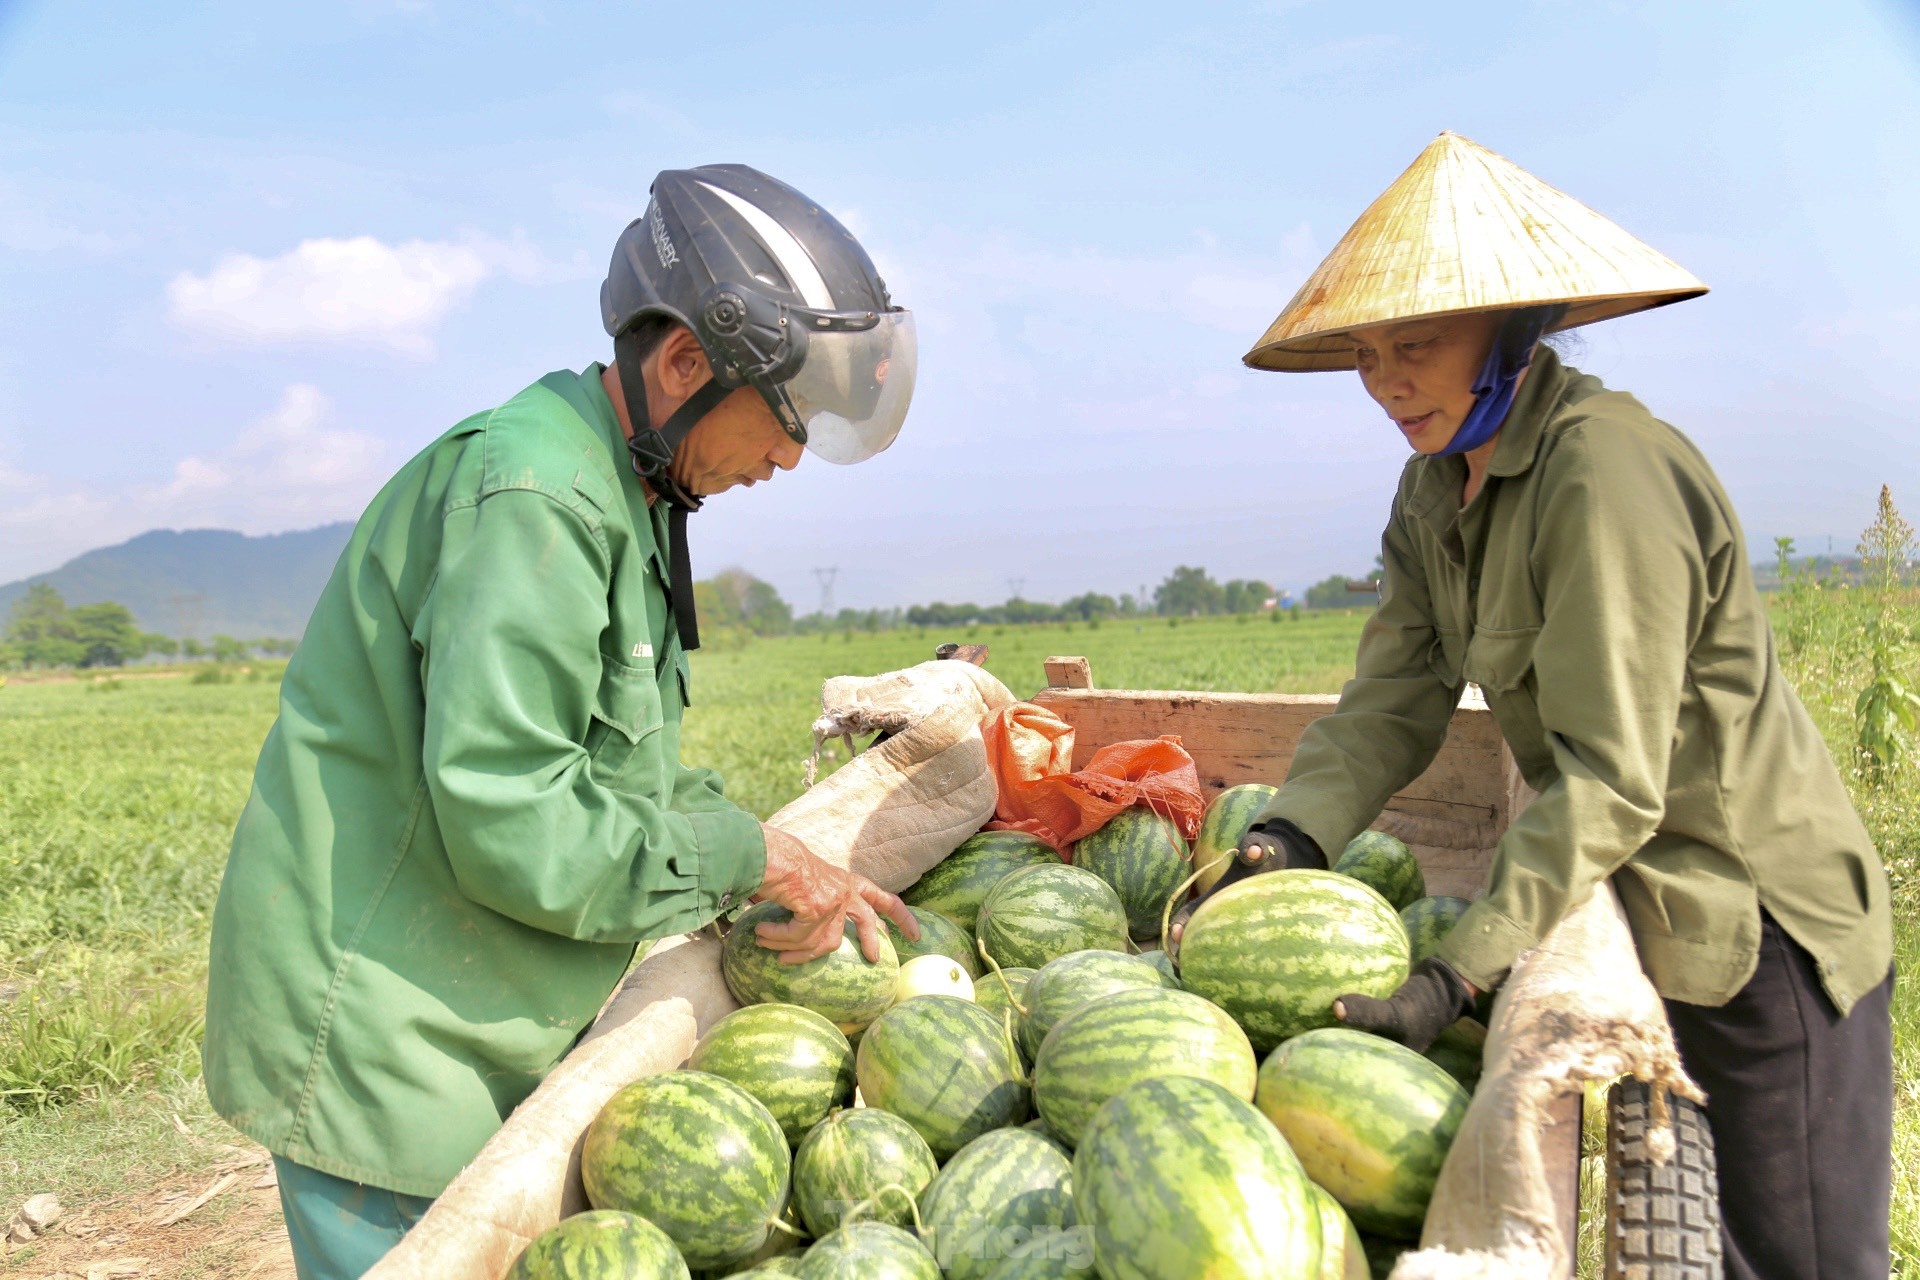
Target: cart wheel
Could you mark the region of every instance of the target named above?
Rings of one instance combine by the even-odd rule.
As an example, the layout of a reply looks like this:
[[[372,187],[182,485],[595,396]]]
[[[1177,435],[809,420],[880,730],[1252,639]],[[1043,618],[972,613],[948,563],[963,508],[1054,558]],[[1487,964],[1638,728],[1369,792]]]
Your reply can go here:
[[[1654,1164],[1645,1151],[1645,1138],[1651,1123],[1651,1092],[1646,1082],[1627,1078],[1614,1083],[1608,1099],[1606,1280],[1721,1280],[1723,1270],[1716,1162],[1711,1133],[1700,1107],[1686,1099],[1669,1094],[1676,1145],[1675,1157],[1663,1165]]]

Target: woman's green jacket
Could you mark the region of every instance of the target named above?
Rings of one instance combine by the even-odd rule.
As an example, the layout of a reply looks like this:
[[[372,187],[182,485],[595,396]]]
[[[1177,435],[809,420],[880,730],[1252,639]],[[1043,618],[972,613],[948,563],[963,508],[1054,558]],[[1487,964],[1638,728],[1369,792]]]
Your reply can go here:
[[[1892,927],[1885,871],[1816,728],[1783,677],[1734,509],[1701,452],[1629,395],[1609,390],[1540,349],[1498,438],[1482,493],[1463,506],[1464,459],[1417,456],[1405,467],[1383,539],[1385,582],[1336,712],[1311,727],[1266,815],[1290,819],[1335,854],[1434,759],[1466,681],[1480,685],[1525,779],[1540,795],[1501,838],[1485,890],[1442,945],[1439,954],[1478,987],[1490,987],[1601,879],[1614,882],[1648,974],[1665,997],[1706,1006],[1724,1004],[1754,972],[1763,906],[1815,958],[1827,992],[1843,1012],[1888,975]]]

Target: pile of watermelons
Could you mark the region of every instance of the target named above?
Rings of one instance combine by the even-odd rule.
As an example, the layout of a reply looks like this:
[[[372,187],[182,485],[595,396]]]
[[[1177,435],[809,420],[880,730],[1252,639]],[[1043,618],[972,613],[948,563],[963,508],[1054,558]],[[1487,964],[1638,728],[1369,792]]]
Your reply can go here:
[[[780,909],[758,904],[736,919],[724,949],[724,978],[744,1007],[713,1026],[684,1069],[641,1079],[616,1094],[586,1134],[581,1169],[594,1210],[568,1219],[533,1243],[513,1267],[512,1280],[649,1280],[746,1274],[817,1280],[1177,1280],[1355,1280],[1383,1273],[1418,1236],[1431,1192],[1479,1071],[1479,1024],[1464,1019],[1425,1055],[1334,1023],[1330,1005],[1342,993],[1390,994],[1458,919],[1463,900],[1426,897],[1419,863],[1393,837],[1365,832],[1328,871],[1283,871],[1251,878],[1209,899],[1185,928],[1177,972],[1156,944],[1169,902],[1212,880],[1274,789],[1243,785],[1218,797],[1191,849],[1171,822],[1143,808],[1127,811],[1077,845],[1071,866],[1033,838],[1003,831],[975,836],[903,894],[923,928],[916,943],[895,932],[869,965],[849,927],[838,952],[801,966],[782,966],[754,941],[753,926]]]

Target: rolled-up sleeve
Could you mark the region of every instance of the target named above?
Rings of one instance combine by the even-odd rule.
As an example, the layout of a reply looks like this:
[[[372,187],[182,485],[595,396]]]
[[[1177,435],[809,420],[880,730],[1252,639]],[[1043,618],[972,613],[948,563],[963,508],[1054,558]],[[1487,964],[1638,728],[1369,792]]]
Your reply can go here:
[[[1567,912],[1644,845],[1664,820],[1669,768],[1693,638],[1698,632],[1707,594],[1707,546],[1723,540],[1724,516],[1680,468],[1626,433],[1573,427],[1541,465],[1539,529],[1530,563],[1540,587],[1543,621],[1532,650],[1532,673],[1505,697],[1533,698],[1557,776],[1506,832],[1494,854],[1486,896],[1475,902],[1440,946],[1440,955],[1483,990],[1498,984],[1521,952],[1535,945]]]
[[[1382,539],[1383,578],[1380,605],[1363,630],[1356,660],[1356,676],[1343,687],[1336,710],[1309,725],[1296,749],[1285,784],[1268,804],[1262,818],[1286,818],[1312,837],[1332,859],[1377,816],[1389,798],[1428,768],[1443,742],[1461,691],[1435,672],[1429,658],[1435,642],[1432,605],[1427,581],[1397,503]]]
[[[756,889],[764,875],[765,846],[758,820],[724,799],[717,776],[656,759],[666,740],[657,709],[636,719],[628,707],[609,708],[605,693],[622,675],[600,652],[599,638],[609,625],[610,556],[586,518],[543,491],[507,488],[445,515],[439,568],[420,638],[426,707],[424,762],[428,790],[460,891],[479,904],[533,927],[585,941],[636,941],[697,927]],[[590,746],[617,732],[628,735],[632,754],[653,753],[652,768],[629,755],[615,787],[597,777]],[[663,779],[656,795],[632,784],[635,778]],[[645,673],[628,673],[636,689]]]

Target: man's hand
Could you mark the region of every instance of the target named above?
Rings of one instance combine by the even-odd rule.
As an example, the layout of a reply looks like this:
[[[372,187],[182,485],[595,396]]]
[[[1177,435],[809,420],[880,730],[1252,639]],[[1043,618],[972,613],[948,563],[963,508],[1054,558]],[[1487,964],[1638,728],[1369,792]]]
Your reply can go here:
[[[827,954],[838,948],[848,918],[855,922],[863,954],[869,963],[878,961],[882,913],[896,924],[909,939],[919,939],[919,925],[902,901],[859,875],[840,868],[813,855],[800,839],[778,828],[763,825],[767,849],[764,881],[754,895],[754,901],[772,901],[792,912],[794,918],[784,923],[762,923],[755,928],[759,946],[778,951],[781,964],[800,964]]]
[[[1231,885],[1261,872],[1286,869],[1328,869],[1327,858],[1315,841],[1287,819],[1274,819],[1251,827],[1239,844],[1233,861],[1212,888],[1198,899],[1181,907],[1171,918],[1165,945],[1169,955],[1176,957],[1180,938],[1188,921],[1203,901]]]
[[[1343,1024],[1402,1043],[1417,1052],[1424,1052],[1444,1029],[1473,1010],[1477,990],[1439,957],[1429,957],[1415,966],[1405,983],[1390,997],[1384,1000],[1357,994],[1346,995],[1335,1001],[1332,1012]]]

